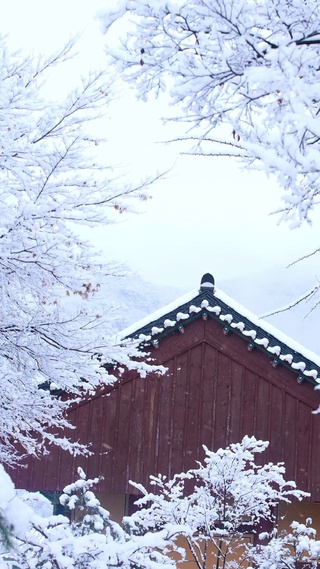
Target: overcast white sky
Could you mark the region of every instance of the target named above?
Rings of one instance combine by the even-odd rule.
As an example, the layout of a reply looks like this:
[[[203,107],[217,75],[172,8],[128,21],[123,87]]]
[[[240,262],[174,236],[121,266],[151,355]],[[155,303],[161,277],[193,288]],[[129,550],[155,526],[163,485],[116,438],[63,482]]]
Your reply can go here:
[[[112,108],[112,117],[105,127],[111,143],[108,160],[125,166],[127,173],[131,168],[137,178],[162,170],[174,164],[169,174],[151,190],[153,198],[141,207],[143,213],[131,217],[112,227],[102,228],[96,232],[95,241],[108,258],[127,263],[145,278],[158,283],[175,285],[187,290],[197,286],[202,273],[211,271],[218,281],[282,265],[317,247],[319,240],[319,214],[312,228],[308,227],[293,231],[284,225],[277,226],[277,217],[267,215],[280,205],[281,192],[263,174],[243,171],[229,159],[214,159],[182,156],[178,158],[176,148],[155,144],[155,141],[171,137],[174,131],[172,125],[164,132],[159,116],[169,114],[164,102],[136,103],[133,95],[126,93]],[[11,44],[27,51],[48,52],[61,46],[70,36],[79,31],[83,32],[79,45],[80,56],[69,66],[68,74],[58,79],[62,83],[75,80],[85,70],[104,64],[103,37],[99,35],[98,23],[94,21],[94,14],[111,0],[56,0],[50,3],[39,0],[13,0],[0,3],[1,33],[7,33]],[[313,261],[311,272],[315,272]]]

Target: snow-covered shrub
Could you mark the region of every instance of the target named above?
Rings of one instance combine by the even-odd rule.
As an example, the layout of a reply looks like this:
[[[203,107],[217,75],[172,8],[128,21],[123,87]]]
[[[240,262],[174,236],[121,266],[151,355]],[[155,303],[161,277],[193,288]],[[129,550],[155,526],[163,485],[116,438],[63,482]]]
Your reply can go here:
[[[2,557],[3,568],[12,569],[17,566],[26,569],[69,569],[73,567],[80,569],[102,569],[119,567],[125,569],[131,569],[139,567],[143,569],[169,569],[175,565],[172,560],[159,550],[167,551],[166,532],[147,532],[142,536],[132,535],[124,530],[119,524],[110,520],[109,512],[103,508],[93,492],[92,487],[100,482],[99,478],[87,479],[82,469],[78,469],[79,479],[66,487],[60,499],[61,503],[71,514],[71,521],[64,515],[44,517],[33,512],[29,508],[29,528],[22,533],[13,531],[13,548]],[[15,513],[19,519],[19,504]],[[27,501],[29,496],[24,496]]]
[[[164,476],[151,477],[151,483],[155,489],[152,493],[139,484],[133,484],[144,496],[137,502],[142,508],[125,521],[133,533],[142,534],[147,531],[158,530],[166,530],[172,550],[181,550],[181,546],[185,547],[185,558],[196,563],[198,569],[207,569],[214,564],[218,567],[238,567],[242,564],[251,560],[255,550],[249,537],[257,533],[262,520],[276,524],[275,509],[280,501],[289,502],[293,499],[300,500],[308,495],[296,489],[295,482],[286,482],[284,478],[285,470],[284,465],[269,463],[258,467],[255,462],[255,456],[267,449],[267,442],[257,440],[253,437],[244,437],[241,443],[231,445],[227,448],[213,452],[205,448],[206,457],[203,464],[199,464],[198,468],[176,475],[169,481]]]
[[[110,520],[109,512],[102,507],[93,490],[93,486],[101,479],[88,479],[80,468],[78,480],[66,487],[60,499],[62,505],[69,510],[71,520],[65,516],[44,516],[34,512],[24,503],[29,504],[37,498],[24,495],[24,502],[12,504],[6,514],[11,521],[14,510],[16,518],[12,524],[12,549],[1,557],[0,566],[9,569],[20,567],[24,569],[65,569],[69,568],[94,569],[174,569],[185,561],[193,561],[199,569],[240,569],[243,565],[263,569],[295,569],[297,563],[315,566],[320,557],[320,543],[308,519],[305,524],[293,522],[289,533],[278,534],[275,508],[280,501],[302,500],[307,494],[296,489],[295,484],[284,480],[285,469],[282,464],[255,465],[255,456],[265,450],[268,443],[247,436],[241,442],[213,453],[207,449],[204,463],[185,473],[178,474],[169,481],[160,476],[150,478],[155,491],[150,493],[140,484],[133,484],[144,496],[137,501],[141,509],[123,520],[123,526]],[[273,522],[273,528],[270,532],[257,535],[262,520]],[[14,498],[12,483],[9,482],[7,502],[2,498],[3,505]],[[265,542],[255,545],[248,538],[254,534]]]

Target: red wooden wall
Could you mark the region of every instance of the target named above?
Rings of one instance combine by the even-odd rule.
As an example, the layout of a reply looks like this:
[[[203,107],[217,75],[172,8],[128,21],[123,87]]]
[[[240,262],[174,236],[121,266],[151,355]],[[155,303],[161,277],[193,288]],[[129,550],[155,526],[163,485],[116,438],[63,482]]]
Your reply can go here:
[[[311,413],[320,403],[320,395],[310,383],[297,384],[295,373],[281,365],[274,369],[270,363],[272,358],[255,348],[253,352],[248,351],[246,342],[234,334],[224,336],[222,325],[214,321],[199,319],[185,327],[185,334],[172,334],[162,340],[152,354],[157,361],[169,367],[166,376],[150,376],[144,379],[128,374],[108,395],[100,395],[83,403],[70,412],[70,420],[77,427],[73,438],[92,444],[93,456],[73,458],[65,452],[54,450],[51,455],[41,460],[31,460],[13,474],[17,487],[26,487],[32,490],[60,490],[74,479],[77,466],[81,465],[90,477],[104,475],[105,479],[101,486],[102,491],[110,493],[132,493],[128,484],[129,479],[148,485],[149,475],[161,473],[169,476],[195,466],[195,461],[204,458],[203,444],[214,450],[240,440],[245,435],[252,435],[271,442],[268,451],[259,457],[260,461],[285,461],[288,479],[295,480],[299,488],[312,492],[312,500],[320,500],[320,416]]]

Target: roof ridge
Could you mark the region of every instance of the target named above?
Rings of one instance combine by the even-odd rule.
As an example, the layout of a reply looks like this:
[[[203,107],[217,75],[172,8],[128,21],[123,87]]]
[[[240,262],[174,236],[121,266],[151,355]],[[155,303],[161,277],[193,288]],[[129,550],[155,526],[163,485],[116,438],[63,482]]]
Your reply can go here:
[[[181,329],[196,318],[201,317],[211,317],[223,324],[226,333],[233,332],[245,339],[250,345],[249,349],[256,347],[273,356],[275,365],[282,364],[297,372],[299,381],[307,380],[313,383],[320,383],[320,357],[282,332],[277,328],[265,321],[218,289],[203,288],[199,290],[193,290],[144,318],[117,334],[117,342],[127,338],[134,338],[145,345],[157,344],[164,336]]]

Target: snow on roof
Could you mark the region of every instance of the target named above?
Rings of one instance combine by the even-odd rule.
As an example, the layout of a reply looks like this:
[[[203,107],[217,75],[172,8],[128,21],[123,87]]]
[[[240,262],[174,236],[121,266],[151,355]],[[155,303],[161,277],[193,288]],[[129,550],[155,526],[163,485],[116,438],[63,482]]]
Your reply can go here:
[[[259,327],[269,334],[275,337],[283,344],[294,351],[300,353],[320,367],[320,357],[310,350],[309,350],[282,332],[277,328],[256,315],[232,299],[227,295],[220,291],[215,291],[215,296],[226,303],[240,314],[250,320],[254,326]]]
[[[185,326],[188,322],[201,315],[206,315],[220,321],[224,325],[226,332],[232,331],[243,337],[247,341],[269,353],[275,357],[275,363],[281,362],[299,373],[301,380],[306,379],[310,381],[320,383],[320,357],[286,335],[272,325],[266,322],[221,291],[214,288],[209,289],[204,282],[199,290],[193,290],[130,326],[117,335],[118,341],[129,337],[137,339],[144,343],[155,343],[169,332]]]
[[[118,333],[117,338],[120,340],[130,336],[134,336],[136,332],[143,328],[147,326],[151,323],[158,320],[163,316],[177,309],[182,305],[189,302],[198,295],[198,289],[193,289],[193,290],[180,297],[174,301],[157,310],[150,314]]]

